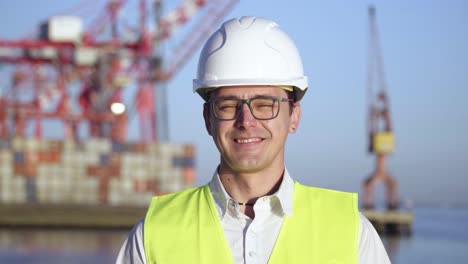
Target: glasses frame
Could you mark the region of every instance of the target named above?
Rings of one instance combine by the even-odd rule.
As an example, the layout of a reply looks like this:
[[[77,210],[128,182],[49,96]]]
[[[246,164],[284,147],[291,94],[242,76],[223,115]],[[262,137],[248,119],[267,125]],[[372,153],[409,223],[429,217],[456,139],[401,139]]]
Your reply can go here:
[[[257,96],[252,98],[246,99],[242,99],[235,97],[219,97],[211,99],[207,102],[211,105],[212,112],[213,112],[215,117],[219,120],[226,121],[231,121],[237,119],[239,114],[241,111],[240,110],[243,106],[246,103],[253,117],[257,120],[269,120],[273,119],[277,117],[280,111],[280,103],[283,102],[288,102],[292,105],[295,101],[292,99],[280,97],[270,96]],[[278,104],[278,109],[276,113],[273,117],[269,118],[259,118],[255,115],[251,105],[251,101],[256,99],[271,99],[277,102]],[[217,115],[214,102],[218,101],[219,100],[234,100],[238,101],[238,103],[234,117],[229,119],[223,118],[221,118]]]

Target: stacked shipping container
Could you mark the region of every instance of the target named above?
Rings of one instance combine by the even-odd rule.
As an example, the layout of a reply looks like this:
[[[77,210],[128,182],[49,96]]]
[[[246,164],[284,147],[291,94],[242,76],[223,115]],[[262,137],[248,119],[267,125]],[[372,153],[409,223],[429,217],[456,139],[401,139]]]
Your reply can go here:
[[[77,205],[141,206],[146,206],[153,195],[175,192],[193,186],[195,182],[194,157],[194,149],[193,145],[162,143],[127,143],[123,144],[115,143],[108,139],[92,138],[82,142],[45,140],[15,137],[11,140],[0,141],[0,203],[7,204],[22,204],[27,203]]]

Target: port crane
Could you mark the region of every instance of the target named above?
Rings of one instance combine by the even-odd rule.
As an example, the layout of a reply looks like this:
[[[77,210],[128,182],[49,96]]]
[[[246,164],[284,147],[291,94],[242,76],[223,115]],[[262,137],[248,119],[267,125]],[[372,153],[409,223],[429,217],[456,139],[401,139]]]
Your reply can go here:
[[[383,58],[381,53],[376,22],[376,12],[375,7],[371,6],[368,11],[369,15],[369,38],[368,61],[367,86],[368,110],[367,124],[368,140],[368,151],[375,156],[376,163],[375,169],[368,178],[365,179],[362,186],[363,190],[363,205],[364,209],[372,209],[376,206],[374,197],[375,187],[380,181],[386,186],[386,203],[387,209],[393,210],[398,208],[398,182],[390,175],[387,165],[387,157],[394,151],[395,145],[395,141],[391,117],[389,98],[385,81],[383,62]]]
[[[106,2],[105,7],[85,28],[82,17],[68,14],[74,11],[94,8],[94,1],[84,0],[63,15],[54,16],[43,22],[34,36],[16,40],[0,40],[0,65],[9,65],[10,85],[0,90],[0,138],[9,138],[13,136],[27,137],[27,128],[33,126],[33,137],[43,138],[43,121],[47,119],[56,119],[62,121],[65,139],[77,139],[80,124],[87,123],[89,137],[109,137],[118,142],[124,142],[127,138],[127,123],[130,115],[137,115],[140,126],[140,140],[144,142],[168,140],[165,89],[165,84],[176,75],[199,46],[235,4],[238,0],[185,0],[178,7],[162,16],[163,0],[154,0],[151,5],[145,0],[137,1],[138,24],[121,19],[124,8],[130,9],[130,4],[125,0],[111,0]],[[162,55],[161,45],[174,36],[182,27],[192,25],[168,58]],[[135,86],[136,90],[130,104],[124,104],[124,90],[131,85]]]

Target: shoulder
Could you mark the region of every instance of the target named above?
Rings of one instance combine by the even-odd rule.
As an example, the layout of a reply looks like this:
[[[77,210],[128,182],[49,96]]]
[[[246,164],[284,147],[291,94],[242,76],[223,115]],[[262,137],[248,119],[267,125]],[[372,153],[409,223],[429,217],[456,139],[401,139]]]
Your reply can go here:
[[[210,192],[206,185],[205,185],[201,187],[196,187],[177,192],[159,196],[154,196],[151,201],[146,215],[146,219],[149,216],[159,215],[163,215],[166,213],[173,214],[175,208],[180,207],[186,208],[194,205],[194,203],[197,203],[199,199],[196,198],[205,195]]]
[[[186,217],[189,216],[193,217],[200,214],[200,211],[203,206],[212,206],[212,197],[208,185],[203,185],[205,186],[192,188],[183,191],[165,195],[153,197],[145,217],[144,228],[145,226],[145,233],[153,233],[155,229],[159,229],[171,226],[173,227],[185,221]]]
[[[306,190],[310,192],[318,192],[331,194],[342,195],[355,195],[356,193],[342,191],[331,189],[323,188],[312,186],[305,185],[296,181],[294,183],[294,188],[304,190]]]
[[[132,230],[130,232],[127,238],[124,242],[119,252],[116,262],[118,264],[125,264],[129,263],[136,264],[142,264],[146,263],[143,234],[144,224],[144,219],[142,219],[136,223]]]
[[[359,263],[367,264],[376,263],[389,264],[390,262],[386,251],[380,237],[371,223],[362,213],[359,213],[360,219],[360,223],[358,245],[358,249]]]
[[[208,185],[203,185],[205,186],[191,188],[181,191],[173,193],[153,197],[152,202],[152,203],[156,201],[166,201],[168,202],[176,200],[181,200],[193,198],[195,194],[205,191],[208,189]]]
[[[300,195],[308,197],[308,199],[318,200],[322,200],[323,202],[332,203],[336,203],[344,205],[348,204],[357,211],[358,202],[357,197],[358,197],[356,193],[347,192],[335,190],[316,187],[304,185],[296,181],[294,186],[295,192],[299,192]]]

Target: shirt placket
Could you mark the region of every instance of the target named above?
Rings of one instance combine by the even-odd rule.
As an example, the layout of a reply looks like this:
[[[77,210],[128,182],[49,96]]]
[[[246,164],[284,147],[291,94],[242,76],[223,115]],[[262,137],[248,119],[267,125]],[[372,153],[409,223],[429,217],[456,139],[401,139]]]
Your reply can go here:
[[[256,203],[254,208],[255,214],[255,218],[249,226],[246,233],[245,244],[245,264],[255,264],[263,262],[262,252],[259,252],[260,248],[261,248],[260,241],[262,238],[261,233],[262,226],[266,220],[271,214],[269,206],[270,197],[261,197]]]
[[[258,238],[256,225],[255,220],[255,218],[249,226],[248,227],[245,236],[245,242],[244,255],[245,263],[248,264],[255,264],[259,263],[258,248]]]

